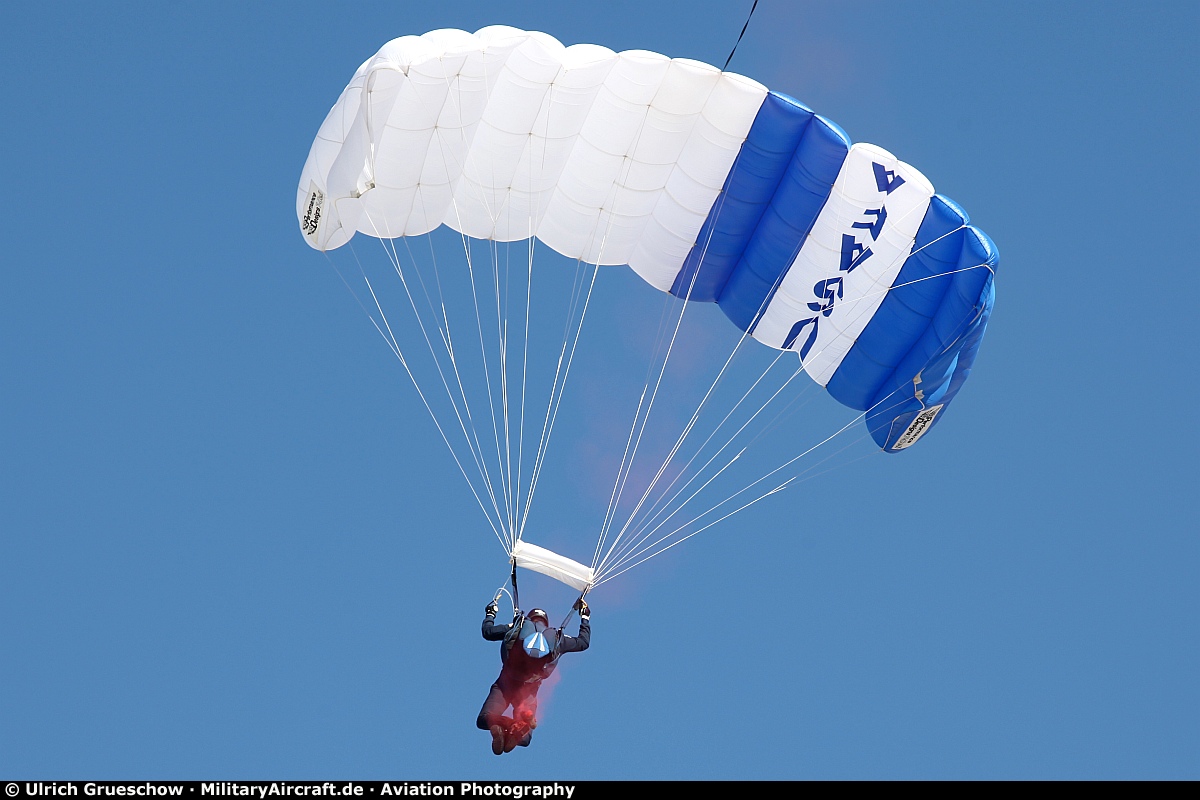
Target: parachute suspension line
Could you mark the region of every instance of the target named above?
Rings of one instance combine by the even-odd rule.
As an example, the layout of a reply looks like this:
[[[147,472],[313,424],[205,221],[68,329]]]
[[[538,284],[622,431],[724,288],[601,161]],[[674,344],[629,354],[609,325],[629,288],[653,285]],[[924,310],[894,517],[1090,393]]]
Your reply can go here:
[[[663,298],[662,308],[653,346],[651,350],[651,357],[648,361],[644,381],[644,386],[635,411],[634,420],[625,447],[622,457],[622,468],[636,429],[636,423],[646,396],[658,358],[663,346],[668,325],[668,313],[672,301],[674,297],[668,293]],[[592,564],[593,571],[601,559],[601,552],[605,545],[610,512],[612,508],[610,495],[610,504],[606,509],[605,517],[602,521],[601,530],[594,549]]]
[[[691,522],[677,528],[651,545],[643,546],[655,533],[673,517],[687,507],[690,502],[701,493],[744,455],[758,438],[756,437],[700,485],[694,492],[681,502],[655,525],[651,526],[690,485],[698,478],[703,475],[705,470],[728,445],[742,432],[740,428],[725,446],[710,458],[700,470],[664,504],[660,510],[641,524],[632,542],[614,561],[622,563],[653,547],[687,527]],[[701,517],[727,502],[730,497],[700,515]]]
[[[647,364],[646,374],[644,380],[644,386],[648,387],[653,373],[654,365],[664,342],[665,333],[668,327],[668,313],[672,300],[676,299],[667,292],[663,298],[662,307],[653,345],[650,351],[652,355]],[[592,564],[593,570],[600,559],[600,554],[605,542],[602,524],[602,533],[598,538],[594,550]],[[647,388],[644,387],[642,395],[639,399],[639,410]],[[631,428],[630,436],[634,433]],[[635,410],[635,419],[638,412]]]
[[[457,227],[463,246],[470,281],[481,358],[488,398],[489,411],[491,415],[498,470],[507,513],[501,515],[501,519],[512,520],[511,495],[505,471],[505,459],[500,446],[499,422],[496,417],[496,400],[491,378],[491,370],[484,339],[483,324],[476,284],[476,271],[468,237],[463,231],[462,217],[455,194],[451,192],[451,203],[458,223]],[[457,103],[457,111],[461,117],[461,81],[457,82],[457,94],[450,80],[450,75],[446,73],[447,96]],[[480,192],[480,200],[494,226],[497,218],[496,212],[492,209],[484,192]],[[451,174],[446,156],[445,148],[441,145],[441,134],[438,130],[435,134],[440,142],[438,148],[447,174]],[[499,310],[498,265],[493,258],[493,269],[496,274],[497,306]],[[510,551],[516,537],[510,526],[508,533]],[[498,317],[497,325],[503,348],[503,330]],[[460,141],[466,146],[465,132],[459,127]],[[467,157],[471,158],[472,152],[470,147],[466,147]],[[501,365],[503,369],[503,356]]]
[[[693,275],[685,296],[668,345],[644,414],[641,414],[642,403],[649,388],[649,379],[645,384],[631,428],[630,439],[633,443],[631,449],[628,441],[625,450],[602,526],[597,553],[602,548],[610,530],[635,459],[675,344],[688,306],[689,299],[699,275],[698,268]],[[722,192],[716,213],[718,218],[728,193]],[[710,232],[701,255],[702,261],[711,240],[715,226]],[[657,348],[651,363],[657,358]],[[635,429],[637,432],[636,441],[633,440]],[[652,371],[648,369],[647,378]]]
[[[527,191],[529,198],[526,238],[527,244],[527,279],[519,431],[517,480],[514,495],[517,505],[513,521],[516,541],[520,539],[531,504],[534,486],[532,473],[527,493],[522,496],[521,485],[524,459],[525,423],[528,393],[528,366],[531,317],[532,277],[536,244],[536,213],[542,205],[539,192],[535,192],[536,184],[532,144],[530,150]],[[545,124],[542,138],[543,150],[540,164],[544,168],[550,140],[550,124],[557,78],[564,70],[560,67],[555,79],[551,81],[544,104],[545,112]],[[563,341],[564,350],[575,305],[575,286],[578,281],[579,265],[577,260],[576,275],[568,302],[568,320],[564,327]],[[546,407],[549,412],[558,376],[557,368],[551,390],[551,399]],[[535,464],[540,461],[543,437],[540,436]]]
[[[813,399],[812,392],[815,383],[809,383],[799,392],[792,397],[785,406],[778,411],[775,415],[751,440],[747,445],[746,449],[754,445],[757,441],[776,428],[783,421],[807,405]],[[806,399],[793,409],[793,406],[802,398]],[[796,372],[797,376],[803,371],[802,367]]]
[[[628,563],[659,546],[704,517],[781,471],[805,457],[813,451],[836,438],[891,398],[905,386],[901,385],[894,389],[867,409],[861,412],[835,432],[724,499],[690,520],[634,552],[628,554],[603,569],[597,571],[594,585],[598,585],[667,550],[765,498],[780,491],[797,481],[801,476],[870,435],[868,431],[852,442],[811,467],[789,478],[779,485],[717,519],[649,554],[632,564]],[[657,532],[697,494],[702,490],[702,486],[643,537],[643,542]],[[905,397],[883,409],[887,411],[907,403]],[[960,320],[960,326],[979,313],[974,310]],[[731,461],[718,471],[718,475],[733,462]],[[706,484],[716,478],[716,474]],[[733,460],[741,456],[740,452]]]
[[[634,547],[630,548],[611,565],[605,569],[605,573],[619,568],[621,564],[653,548],[672,537],[706,515],[718,509],[741,494],[755,486],[786,467],[804,457],[809,453],[842,433],[853,425],[860,419],[870,412],[871,408],[858,415],[838,431],[810,448],[749,484],[690,520],[683,525],[676,528],[649,545],[644,544],[673,517],[684,509],[690,501],[696,497],[744,454],[748,450],[750,445],[744,447],[710,477],[705,482],[683,501],[679,503],[673,511],[651,528],[649,526],[654,517],[647,521],[638,532],[638,536],[637,543]],[[721,451],[718,451],[687,483],[668,501],[667,506],[672,502],[698,477],[702,474],[704,469],[717,457]],[[739,511],[760,500],[769,495],[774,493],[783,487],[781,486],[761,496],[750,503],[736,510]],[[778,390],[756,413],[760,413],[786,386],[786,384]],[[802,369],[797,371],[788,379],[788,383],[795,377],[801,373]],[[732,515],[735,511],[720,518],[725,519]],[[752,420],[748,420],[742,427],[743,430]],[[741,428],[731,439],[730,442],[741,432]],[[850,444],[852,445],[864,437],[859,438]],[[880,403],[887,399],[886,397],[880,400]],[[705,528],[712,526],[706,525]],[[891,393],[895,394],[895,390]],[[755,437],[755,441],[759,437]],[[691,538],[689,536],[683,538]],[[669,549],[669,547],[663,549]]]
[[[463,385],[461,373],[458,368],[457,357],[449,327],[448,315],[441,291],[440,276],[436,281],[439,289],[439,299],[446,324],[445,334],[443,340],[455,374],[456,382],[470,426],[470,434],[473,439],[477,465],[486,482],[489,495],[499,517],[503,520],[503,515],[499,510],[496,498],[495,489],[483,450],[483,446],[479,439],[477,427],[470,409],[469,394]],[[426,238],[428,243],[435,276],[440,273],[436,250],[433,244],[431,235],[427,234]],[[511,540],[511,533],[506,530],[506,539]],[[411,248],[406,245],[412,258]],[[506,549],[511,546],[506,544]]]
[[[564,337],[562,350],[559,351],[557,365],[554,369],[554,380],[550,390],[550,402],[546,406],[546,418],[542,420],[541,435],[538,442],[538,454],[534,459],[534,465],[529,477],[529,491],[521,518],[521,524],[517,531],[517,539],[521,539],[529,519],[529,511],[533,504],[533,496],[541,476],[541,468],[546,464],[546,454],[550,448],[550,437],[554,430],[554,422],[558,422],[558,409],[563,403],[563,396],[566,389],[566,379],[570,378],[571,366],[575,361],[575,355],[583,328],[583,320],[587,318],[588,309],[600,270],[599,265],[592,265],[592,278],[588,283],[587,295],[583,297],[583,305],[573,339],[570,335],[571,320],[574,316],[574,310],[578,305],[578,295],[572,291],[575,296],[568,314],[568,336]],[[583,262],[582,258],[576,260],[576,277]],[[568,339],[570,339],[570,353],[568,353]],[[554,395],[557,389],[558,396]]]
[[[605,577],[611,577],[606,574],[620,569],[625,564],[668,540],[691,525],[758,485],[838,436],[854,425],[878,405],[883,402],[883,398],[875,406],[860,413],[838,430],[821,441],[805,450],[759,478],[720,501],[673,530],[663,535],[653,542],[615,562],[605,570]],[[784,489],[799,476],[793,476],[777,486],[699,529],[673,542],[647,557],[659,554],[719,522]],[[671,517],[686,505],[686,501],[678,509],[648,532],[652,535],[662,528]],[[718,473],[722,472],[739,457],[740,453],[734,459],[725,465]],[[888,397],[895,393],[898,389],[889,394]],[[851,446],[863,437],[847,446]],[[716,475],[708,481],[715,479]]]
[[[812,470],[858,443],[870,434],[864,434],[857,439],[781,485],[746,503],[721,517],[710,522],[700,528],[654,552],[644,555],[631,563],[626,563],[618,568],[614,567],[607,571],[604,577],[596,581],[597,586],[624,573],[727,519],[735,514],[792,485],[799,484],[870,457],[878,456],[883,451],[873,450],[844,464],[837,465],[805,477],[801,477],[804,473]],[[655,545],[640,552],[644,554]],[[659,544],[670,536],[659,539]]]
[[[636,548],[650,536],[660,526],[647,530],[648,526],[656,519],[698,478],[704,474],[704,470],[728,447],[763,410],[772,403],[781,391],[804,369],[801,365],[801,369],[796,371],[785,382],[728,440],[713,456],[708,459],[684,485],[660,508],[658,507],[662,500],[666,498],[672,487],[684,474],[697,457],[702,453],[709,442],[721,428],[732,414],[748,396],[749,392],[740,399],[704,442],[700,445],[696,452],[671,483],[663,492],[651,508],[647,519],[637,527],[632,543],[627,543],[618,548],[617,544],[633,524],[642,504],[675,455],[679,447],[690,431],[701,409],[699,407],[685,428],[676,446],[667,457],[664,463],[639,502],[630,516],[628,521],[618,534],[612,545],[599,565],[593,564],[598,574],[605,569],[604,565],[614,558],[618,561],[622,560],[624,554]],[[703,483],[700,488],[689,496],[673,511],[662,521],[664,522],[684,508],[691,500],[752,446],[774,425],[787,410],[795,400],[794,398],[784,409],[780,411],[766,428],[758,433],[732,460],[719,469],[717,473]],[[907,258],[953,233],[953,230],[916,249],[898,258]],[[773,365],[774,361],[755,382],[755,385],[765,377]],[[900,285],[906,285],[928,279],[922,278]],[[882,293],[886,293],[892,288],[900,288],[898,285],[884,289]],[[734,352],[730,357],[730,360],[737,353],[736,346]],[[950,274],[961,270],[955,270],[950,272],[938,274]],[[701,404],[701,408],[707,399],[707,394]],[[720,381],[721,374],[717,374],[717,381]],[[709,391],[715,388],[716,382]],[[760,307],[759,314],[764,310]],[[954,230],[961,230],[962,226]],[[722,367],[722,374],[726,367]],[[768,298],[772,295],[768,294]]]
[[[573,326],[572,322],[583,283],[579,279],[583,262],[581,257],[576,263],[576,280],[572,290],[572,298],[568,311],[568,318],[564,328],[564,337],[557,363],[538,447],[531,473],[529,489],[518,530],[517,540],[521,538],[528,519],[534,494],[549,445],[550,436],[556,419],[568,376],[600,267],[593,265],[592,274],[579,318],[578,326]],[[575,336],[572,341],[572,328]]]
[[[616,193],[618,185],[623,186],[632,167],[632,160],[628,154],[622,158],[624,171],[620,183],[614,182],[612,203],[596,257],[591,286],[589,287],[588,298],[589,302],[604,253],[609,235],[612,229],[616,215]],[[579,327],[572,345],[571,356],[567,364],[567,371],[564,375],[563,386],[560,390],[557,402],[545,436],[545,446],[548,447],[550,434],[553,428],[565,389],[565,383],[576,349],[583,322],[583,315],[581,314]],[[630,152],[636,152],[645,129],[645,123],[648,117],[648,113],[644,113]],[[595,244],[600,225],[600,220],[604,215],[602,206],[591,235],[589,243],[589,249]],[[527,518],[529,505],[527,505],[525,517],[522,522],[522,533]],[[529,501],[531,505],[534,487],[531,483]],[[544,464],[544,451],[540,453]],[[584,315],[588,305],[585,301]],[[538,469],[540,474],[540,463]]]
[[[667,501],[661,509],[642,524],[635,535],[635,540],[633,544],[625,547],[609,565],[599,570],[597,574],[601,572],[608,573],[615,569],[619,569],[621,565],[667,540],[694,522],[746,491],[788,465],[786,464],[763,476],[701,514],[694,519],[670,532],[649,545],[644,544],[673,517],[681,511],[696,497],[702,492],[741,457],[762,434],[762,432],[736,454],[707,479],[672,511],[657,524],[652,527],[649,526],[697,479],[704,474],[704,470],[712,463],[762,411],[766,409],[791,381],[803,371],[802,367],[793,373],[773,395],[755,411],[753,416],[745,422],[713,456],[673,495]],[[825,442],[822,442],[795,458],[794,462]],[[852,426],[856,420],[852,420],[847,426],[843,427],[842,432]],[[868,412],[864,412],[854,419],[860,418]],[[765,377],[770,368],[759,378]],[[696,455],[703,451],[703,444]],[[728,514],[721,519],[727,518],[733,514]],[[741,508],[747,507],[760,498]],[[766,494],[773,494],[776,489]],[[669,549],[671,545],[662,550]],[[837,436],[840,431],[832,436]],[[830,436],[826,441],[834,437]]]
[[[638,430],[638,417],[645,394],[649,387],[649,376],[652,370],[652,365],[647,372],[647,379],[631,430],[630,438],[634,437],[633,430],[637,428],[637,439],[630,451],[628,442],[622,458],[623,477],[619,468],[616,484],[605,516],[596,550],[597,557],[602,549],[613,524],[620,500],[632,468],[656,398],[693,291],[699,276],[699,268],[692,275],[680,311],[645,413],[641,418],[641,426]],[[685,427],[681,435],[655,476],[639,504],[638,508],[666,469],[694,424],[702,408],[745,338],[743,334],[709,390]],[[700,255],[701,264],[706,255],[715,231],[715,226],[710,230]],[[728,194],[723,190],[716,204],[715,217],[719,218]],[[605,555],[605,559],[619,541],[621,536],[628,527],[626,523]],[[651,366],[656,359],[660,341],[656,341]],[[735,168],[740,155],[740,151],[734,162]],[[638,512],[636,508],[631,517]],[[597,566],[594,561],[593,568]]]
[[[515,494],[518,503],[517,514],[521,513],[522,498],[521,489],[521,481],[523,474],[523,458],[525,434],[525,416],[526,410],[531,307],[532,279],[535,237],[533,236],[531,220],[527,249],[527,272],[525,326],[523,347],[521,393],[518,447],[518,456],[517,479]],[[517,532],[518,540],[520,528],[516,516],[513,517],[513,530]]]
[[[508,291],[509,265],[506,256],[504,290],[504,307],[501,311],[501,300],[500,269],[498,243],[493,239],[490,243],[495,279],[497,322],[499,341],[499,351],[501,378],[501,397],[504,434],[504,463],[507,520],[510,532],[515,532],[515,525],[513,519],[513,488],[508,383]]]
[[[693,274],[691,283],[689,284],[688,291],[684,298],[684,303],[680,313],[680,317],[676,325],[674,333],[672,336],[670,347],[669,345],[666,356],[664,359],[663,366],[659,374],[658,384],[656,384],[655,390],[655,394],[657,394],[658,386],[661,382],[662,376],[665,372],[666,364],[669,359],[680,325],[681,327],[683,314],[687,306],[687,302],[690,298],[691,293],[693,290],[697,279],[699,274],[699,269]],[[750,333],[748,329],[739,340],[738,345],[734,349],[726,363],[722,368],[721,372],[718,376],[712,388],[715,388],[716,383],[719,382],[721,375],[727,367],[729,363],[737,352],[742,340]],[[729,466],[735,461],[739,458],[744,451],[744,449],[736,455],[733,460],[732,460],[723,467],[714,475],[701,486],[701,490],[714,480]],[[723,205],[726,198],[726,193],[722,193],[719,204],[716,211],[718,219],[720,214],[723,209]],[[681,438],[685,438],[690,431],[691,427],[695,420],[696,416],[698,415],[699,409],[697,409],[697,413],[685,428],[683,434]],[[708,239],[705,243],[704,249],[701,255],[701,262],[703,259],[704,255],[706,255],[707,249],[711,242],[712,236],[712,231],[711,231]],[[605,555],[604,561],[608,561],[613,552],[613,550],[616,546],[618,542],[616,542],[616,540]],[[762,312],[765,306],[767,301],[768,300],[764,299],[763,303],[755,317],[756,321],[758,317]],[[664,464],[662,469],[664,470],[678,448],[672,450],[671,456],[668,455],[667,464]],[[607,524],[604,529],[602,529],[601,537],[602,541],[607,535],[608,527]],[[643,421],[643,432],[645,425],[645,420],[649,420],[648,419],[649,411],[647,411],[646,417]],[[629,523],[627,522],[626,526],[623,527],[621,533],[623,533],[628,527]],[[802,241],[796,248],[797,253],[800,247],[803,243]],[[593,565],[594,569],[601,569],[601,567],[597,565]],[[776,281],[776,289],[778,284],[782,279],[782,275],[781,278]],[[771,370],[769,366],[764,375]],[[630,462],[630,470],[632,466],[632,456]],[[773,292],[767,295],[767,298],[769,298]],[[636,445],[633,453],[636,455]],[[606,518],[606,523],[611,524]],[[793,261],[795,257],[795,253],[793,253]],[[633,514],[631,514],[630,520],[632,520]],[[619,542],[620,537],[620,533],[618,536],[618,540]],[[710,462],[714,459],[710,459],[708,463],[712,463]],[[616,499],[619,501],[619,494]],[[638,441],[640,442],[640,432]],[[694,497],[696,493],[693,493],[692,497]],[[684,503],[685,505],[687,501],[685,499]],[[636,425],[636,417],[635,419],[635,427]],[[690,497],[687,499],[689,500],[692,498]],[[636,515],[636,509],[634,513]],[[706,393],[706,398],[708,396]],[[679,510],[677,508],[676,512]],[[752,330],[752,327],[749,329]],[[652,401],[653,403],[653,396]],[[681,444],[682,442],[678,443]],[[711,388],[710,391],[711,394]]]
[[[436,351],[425,328],[423,319],[417,307],[401,265],[398,253],[395,249],[394,244],[394,239],[386,239],[380,236],[376,237],[381,244],[390,261],[393,268],[401,282],[402,286],[405,290],[414,314],[415,318],[422,329],[423,336],[437,367],[441,370],[440,359],[437,358]],[[458,410],[457,400],[443,374],[441,376],[442,382],[460,425],[466,439],[468,447],[471,451],[476,463],[477,469],[481,466],[479,462],[478,455],[475,447],[473,447],[470,437],[467,433],[466,427]],[[414,261],[414,270],[425,294],[427,301],[432,306],[427,290],[424,289],[424,282]],[[453,357],[448,340],[443,334],[442,340],[450,354],[451,364],[455,371],[457,377],[457,368],[453,361]],[[368,280],[367,283],[369,289],[370,289],[376,305],[380,310],[381,316],[383,313],[382,308]],[[490,481],[487,481],[486,476],[481,469],[481,474],[490,487]],[[462,395],[461,382],[458,382],[460,393]],[[465,395],[462,396],[465,404]],[[472,431],[475,426],[471,425]],[[389,324],[389,334],[391,331]],[[366,277],[364,273],[364,281]],[[391,248],[389,251],[389,244]]]
[[[603,260],[603,256],[616,214],[616,202],[619,197],[616,193],[618,185],[624,187],[632,167],[632,159],[628,154],[623,157],[623,173],[619,182],[614,182],[612,192],[612,205],[608,215],[608,221],[600,242],[600,248],[596,260],[598,266]],[[618,470],[618,474],[601,529],[600,539],[603,540],[612,516],[615,512],[620,496],[619,485],[623,490],[624,482],[621,470],[625,470],[626,479],[632,466],[632,454],[627,467],[624,454]],[[640,144],[641,138],[645,130],[645,125],[649,115],[647,107],[639,124],[637,134],[628,153],[636,153]],[[632,439],[632,429],[637,429],[638,414],[641,408],[642,400],[640,398],[638,409],[635,413],[631,434]],[[597,218],[596,226],[593,230],[590,244],[594,244],[599,225],[601,213]],[[636,455],[637,446],[634,444],[633,455]],[[629,452],[628,441],[625,453]],[[650,410],[647,406],[647,416]],[[646,390],[643,390],[643,399]],[[640,441],[640,433],[637,441]],[[661,382],[661,372],[659,378]]]
[[[671,483],[666,488],[644,521],[639,523],[635,536],[642,540],[642,532],[699,478],[703,475],[705,471],[754,421],[762,412],[767,409],[793,380],[803,372],[802,368],[796,369],[771,396],[756,409],[751,415],[695,472],[674,494],[670,493],[675,484],[685,474],[692,463],[703,453],[705,448],[759,384],[765,378],[778,362],[783,352],[779,355],[730,410]],[[722,467],[719,471],[703,484],[699,490],[682,503],[675,513],[718,476],[726,467]],[[730,463],[735,461],[754,444],[758,436],[745,445]],[[801,396],[809,390],[805,388],[797,397]]]
[[[786,388],[804,370],[798,367],[769,398],[758,407],[751,415],[700,468],[672,495],[671,491],[730,418],[781,360],[785,351],[781,350],[771,363],[738,400],[708,436],[675,477],[663,490],[658,498],[648,511],[645,520],[638,523],[630,541],[617,550],[614,557],[619,560],[629,551],[638,548],[645,540],[644,531],[690,486],[703,475],[705,471]],[[755,438],[732,459],[681,504],[681,508],[720,475],[754,443]],[[622,536],[634,524],[639,505],[621,532]],[[681,509],[676,509],[668,517]]]
[[[512,472],[512,463],[516,454],[512,450],[511,420],[509,411],[512,400],[509,394],[509,341],[510,317],[509,306],[511,302],[512,262],[512,246],[505,242],[504,251],[504,367],[504,460],[509,476],[509,530],[517,532],[516,511],[518,505],[517,492],[518,487]],[[522,434],[519,427],[517,427],[517,438]],[[516,424],[520,426],[520,416]]]
[[[458,400],[451,389],[426,327],[425,322],[418,308],[401,265],[398,253],[394,247],[394,239],[377,236],[388,256],[405,292],[439,374],[442,383],[476,465],[483,479],[491,502],[503,529],[503,519],[497,503],[494,490],[470,412],[467,396],[462,384],[448,331],[443,336],[443,342],[446,348],[467,419],[470,424],[470,433],[458,406]],[[420,273],[414,262],[414,270],[420,279]],[[388,245],[389,241],[392,246],[389,252]],[[381,306],[376,298],[376,306]]]
[[[506,266],[503,309],[501,303],[500,266],[497,241],[495,237],[497,221],[512,193],[505,195],[505,201],[497,208],[493,208],[486,191],[480,190],[479,198],[488,215],[492,228],[485,245],[491,258],[496,305],[497,343],[499,367],[501,417],[504,430],[504,454],[501,450],[495,416],[496,399],[492,387],[482,335],[482,324],[476,299],[476,312],[480,327],[480,341],[495,436],[511,542],[515,545],[518,537],[515,527],[515,515],[511,460],[510,420],[508,402],[508,324],[507,307],[508,270]],[[452,201],[462,230],[461,217],[456,198],[452,196]],[[497,185],[494,162],[490,166],[492,179],[490,185]],[[458,84],[458,110],[461,118],[461,80]],[[469,250],[468,240],[464,233],[463,238],[464,246]],[[485,81],[489,80],[485,59],[484,70]],[[475,292],[474,275],[472,270],[472,291]],[[465,143],[465,135],[460,127],[460,137]],[[468,158],[473,153],[472,148],[467,148]]]
[[[440,272],[435,268],[433,272],[434,282],[437,289],[438,299],[438,305],[434,310],[435,319],[440,308],[443,327],[442,333],[445,346],[449,355],[453,358],[452,340],[450,334],[450,325],[443,291],[440,278]],[[417,268],[418,263],[409,241],[409,237],[399,237],[404,243],[410,260],[420,279],[420,272]],[[431,257],[436,260],[431,237],[427,234],[425,238],[430,248]],[[425,281],[421,278],[421,286],[425,288]],[[432,299],[429,304],[433,307]],[[428,292],[426,288],[426,294],[428,298]],[[395,239],[393,239],[393,248]]]
[[[751,19],[759,1],[754,0],[751,10],[734,46],[721,70],[724,71],[728,68],[736,50],[747,30]]]
[[[492,518],[457,453],[410,368],[384,317],[384,323],[388,330],[387,334],[350,286],[341,272],[326,252],[325,257],[344,284],[405,370],[425,407],[469,487],[494,534],[503,543],[501,532]],[[384,314],[364,273],[364,278],[382,318]]]
[[[482,316],[479,305],[474,264],[468,237],[460,232],[467,264],[475,315],[476,326],[480,348],[480,354],[484,375],[496,451],[497,462],[500,472],[501,489],[504,490],[503,459],[500,446],[499,425],[496,415],[495,398],[487,354],[487,348],[484,337]],[[456,199],[452,203],[458,215]]]
[[[637,516],[696,424],[701,412],[746,338],[744,333],[725,362],[699,404],[651,481],[646,488],[615,538],[605,557],[607,559],[627,532]],[[756,380],[702,444],[660,496],[660,500],[694,461],[698,455],[733,413],[779,360],[782,355],[777,355],[760,377]],[[651,510],[657,505],[657,500]]]
[[[898,284],[851,298],[839,300],[839,305],[861,302],[874,297],[885,295],[894,290],[926,281],[949,276],[978,269],[991,269],[986,262],[969,266],[937,273]]]
[[[606,538],[610,529],[634,463],[656,399],[687,308],[686,301],[682,306],[665,355],[644,413],[640,411],[649,386],[644,387],[634,419],[630,434],[631,449],[628,441],[613,489],[600,535],[602,540]]]
[[[515,540],[520,540],[520,532],[523,528],[523,521],[519,522],[518,517],[523,519],[524,509],[528,507],[528,501],[522,494],[523,462],[527,397],[528,369],[531,316],[532,278],[536,238],[536,211],[540,205],[540,198],[534,190],[535,184],[532,152],[529,159],[528,187],[529,203],[526,236],[527,247],[526,270],[527,275],[520,401],[520,414],[518,426],[518,447],[516,483],[514,489],[515,504],[512,525]],[[541,162],[543,168],[548,150],[550,117],[553,106],[555,82],[551,81],[545,102],[546,120],[543,136],[543,150]]]
[[[641,393],[624,449],[618,471],[602,523],[597,545],[597,552],[602,548],[607,537],[611,518],[615,515],[616,504],[620,496],[619,488],[623,485],[623,479],[625,471],[632,468],[632,459],[628,456],[638,428],[638,424],[649,387],[648,380]]]
[[[499,509],[490,475],[469,407],[468,397],[463,385],[448,328],[443,336],[443,340],[470,427],[470,434],[458,408],[457,400],[447,381],[442,365],[430,338],[424,319],[418,308],[402,268],[398,254],[394,246],[394,238],[390,236],[390,230],[381,236],[372,219],[372,227],[400,280],[439,374],[473,456],[487,488],[487,492],[503,528],[503,515]],[[424,283],[414,260],[414,269],[423,287]],[[431,246],[436,273],[436,254]],[[388,242],[392,245],[389,251]]]

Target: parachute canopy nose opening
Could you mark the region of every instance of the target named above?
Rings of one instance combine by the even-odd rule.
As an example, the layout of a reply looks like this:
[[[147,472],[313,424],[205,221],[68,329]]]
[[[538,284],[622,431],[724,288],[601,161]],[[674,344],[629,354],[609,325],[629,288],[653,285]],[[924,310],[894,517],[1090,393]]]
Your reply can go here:
[[[510,554],[514,564],[519,567],[537,572],[557,580],[582,592],[590,589],[594,582],[594,574],[593,569],[571,559],[567,558],[545,548],[522,541],[517,541]]]

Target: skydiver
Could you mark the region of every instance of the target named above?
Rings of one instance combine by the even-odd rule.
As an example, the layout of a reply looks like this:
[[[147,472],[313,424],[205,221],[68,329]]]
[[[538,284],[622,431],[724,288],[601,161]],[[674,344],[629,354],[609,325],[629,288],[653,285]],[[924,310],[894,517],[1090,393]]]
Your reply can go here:
[[[547,612],[536,608],[524,616],[520,610],[515,610],[513,623],[501,625],[495,623],[498,606],[495,599],[486,606],[481,635],[487,641],[501,641],[502,670],[493,684],[477,718],[477,728],[491,732],[493,754],[509,753],[517,746],[529,746],[536,725],[537,695],[541,682],[552,674],[561,655],[568,652],[581,652],[588,649],[590,641],[590,608],[581,597],[572,607],[580,613],[578,636],[572,637],[550,627]],[[512,717],[503,713],[511,706],[513,710]]]

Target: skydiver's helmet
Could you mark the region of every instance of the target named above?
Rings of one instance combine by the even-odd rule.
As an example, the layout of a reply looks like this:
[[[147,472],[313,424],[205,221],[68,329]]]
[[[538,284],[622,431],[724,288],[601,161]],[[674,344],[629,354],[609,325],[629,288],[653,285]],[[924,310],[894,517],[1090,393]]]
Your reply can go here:
[[[526,615],[526,622],[532,625],[532,631],[523,638],[523,648],[528,655],[533,658],[543,658],[551,654],[553,633],[548,637],[549,622],[548,616],[544,610],[535,608]]]

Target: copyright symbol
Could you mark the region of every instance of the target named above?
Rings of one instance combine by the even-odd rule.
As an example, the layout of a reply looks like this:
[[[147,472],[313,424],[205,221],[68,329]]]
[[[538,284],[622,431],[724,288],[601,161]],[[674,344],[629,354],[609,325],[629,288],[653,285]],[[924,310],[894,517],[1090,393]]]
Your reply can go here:
[[[20,787],[15,783],[10,782],[6,785],[5,790],[7,796],[12,797],[16,797],[20,792]]]

